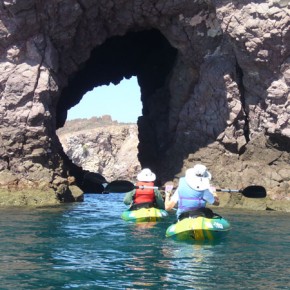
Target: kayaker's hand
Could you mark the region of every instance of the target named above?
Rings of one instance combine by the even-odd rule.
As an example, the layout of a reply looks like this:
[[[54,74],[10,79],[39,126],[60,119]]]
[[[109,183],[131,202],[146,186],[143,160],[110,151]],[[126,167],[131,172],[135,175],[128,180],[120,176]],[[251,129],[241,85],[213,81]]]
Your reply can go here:
[[[212,193],[215,199],[214,205],[219,205],[219,198],[216,192],[216,187],[212,186],[211,185],[210,190]]]
[[[218,206],[220,204],[219,197],[216,195],[214,195],[215,200],[213,204],[214,205]]]
[[[171,195],[171,191],[166,191],[165,189],[165,199],[169,199]]]
[[[165,192],[167,193],[171,193],[171,192],[173,188],[173,184],[166,184],[165,188]]]
[[[165,186],[165,198],[168,199],[169,199],[173,188],[173,184],[171,183],[167,183]]]

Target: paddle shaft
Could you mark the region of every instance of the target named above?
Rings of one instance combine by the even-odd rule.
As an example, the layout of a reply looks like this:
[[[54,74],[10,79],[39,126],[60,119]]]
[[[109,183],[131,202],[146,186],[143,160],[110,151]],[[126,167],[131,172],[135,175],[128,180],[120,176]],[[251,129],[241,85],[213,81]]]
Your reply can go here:
[[[165,189],[163,188],[164,187],[160,188],[156,186],[145,186],[141,185],[143,186],[134,186],[135,189]],[[241,190],[227,189],[215,189],[216,192],[241,192]]]
[[[215,189],[216,192],[243,192],[241,190],[231,189]]]
[[[139,186],[134,186],[135,189],[160,189],[156,186],[146,186],[143,185]]]
[[[110,192],[117,192],[119,193],[124,192],[128,192],[134,189],[160,189],[171,192],[174,188],[173,189],[173,184],[168,184],[163,187],[152,186],[140,185],[139,186],[135,185],[131,182],[126,180],[116,180],[108,184],[105,188],[105,191]],[[266,191],[264,187],[262,186],[256,185],[252,185],[243,189],[237,190],[239,189],[215,189],[216,192],[240,193],[246,197],[251,198],[262,198],[266,197]]]

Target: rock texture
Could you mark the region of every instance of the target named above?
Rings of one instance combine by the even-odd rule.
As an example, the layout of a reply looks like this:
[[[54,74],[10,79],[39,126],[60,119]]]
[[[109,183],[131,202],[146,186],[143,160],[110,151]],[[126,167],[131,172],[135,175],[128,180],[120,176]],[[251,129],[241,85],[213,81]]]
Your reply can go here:
[[[123,79],[136,75],[141,89],[144,115],[138,119],[139,141],[139,159],[142,166],[150,166],[157,174],[161,183],[176,178],[195,162],[203,162],[211,169],[217,186],[243,187],[251,183],[264,185],[268,190],[270,200],[290,200],[289,156],[290,146],[290,91],[290,9],[288,1],[269,0],[249,1],[209,0],[187,1],[150,0],[146,1],[132,0],[105,1],[91,0],[46,1],[42,0],[6,0],[0,2],[0,188],[2,195],[9,196],[36,188],[51,193],[54,200],[75,201],[80,194],[74,192],[68,178],[72,174],[76,175],[76,185],[80,184],[83,173],[68,162],[55,131],[64,125],[68,109],[77,104],[85,92],[96,86],[111,83],[117,84]]]
[[[63,128],[59,129],[57,133],[62,144],[64,151],[71,161],[76,165],[87,171],[94,173],[98,173],[105,177],[108,182],[119,179],[130,180],[138,174],[141,168],[138,158],[138,129],[136,124],[123,124],[113,123],[110,118],[105,122],[96,118],[68,121]]]

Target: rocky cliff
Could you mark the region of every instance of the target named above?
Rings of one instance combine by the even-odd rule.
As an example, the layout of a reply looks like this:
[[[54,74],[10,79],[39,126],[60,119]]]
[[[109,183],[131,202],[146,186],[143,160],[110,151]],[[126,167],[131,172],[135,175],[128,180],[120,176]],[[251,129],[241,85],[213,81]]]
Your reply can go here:
[[[82,184],[83,170],[71,164],[64,152],[55,131],[64,125],[68,110],[79,102],[85,92],[99,85],[117,84],[125,77],[137,76],[141,91],[143,111],[138,121],[138,157],[142,167],[148,166],[154,170],[162,183],[168,180],[176,180],[190,166],[196,162],[204,162],[211,171],[217,186],[240,188],[253,183],[266,186],[270,199],[287,201],[290,197],[290,105],[289,101],[290,69],[290,10],[288,1],[268,0],[251,1],[207,0],[192,1],[136,0],[120,0],[116,1],[84,0],[48,1],[41,0],[9,0],[0,2],[0,189],[3,199],[13,198],[17,194],[26,200],[26,193],[36,191],[32,203],[39,203],[40,192],[46,193],[41,202],[50,199],[54,202],[78,200],[80,195],[77,189]],[[76,180],[75,184],[70,183],[72,174]]]
[[[101,174],[109,182],[117,179],[132,180],[133,177],[136,177],[141,168],[138,158],[138,129],[136,124],[123,124],[113,123],[109,117],[105,123],[103,118],[92,118],[90,119],[79,119],[66,122],[65,126],[57,131],[58,136],[64,151],[71,161],[76,165],[87,171]]]

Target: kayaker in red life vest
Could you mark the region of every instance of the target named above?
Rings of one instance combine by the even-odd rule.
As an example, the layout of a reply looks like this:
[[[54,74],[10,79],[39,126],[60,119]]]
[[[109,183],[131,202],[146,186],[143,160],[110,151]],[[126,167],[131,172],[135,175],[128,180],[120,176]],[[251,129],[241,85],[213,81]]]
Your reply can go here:
[[[219,199],[217,195],[212,192],[210,184],[211,175],[205,166],[201,164],[197,164],[192,168],[186,170],[185,177],[180,178],[178,186],[174,194],[170,197],[170,192],[165,192],[165,209],[170,211],[178,202],[177,217],[179,220],[180,215],[189,212],[194,212],[205,208],[207,203],[215,205],[219,205]]]
[[[158,189],[150,188],[138,188],[128,192],[127,192],[123,200],[126,205],[130,205],[130,210],[133,210],[141,208],[158,207],[156,208],[165,209],[164,201],[161,194]],[[156,176],[150,169],[146,168],[137,175],[137,183],[134,185],[139,186],[154,187],[154,181],[156,180]]]

